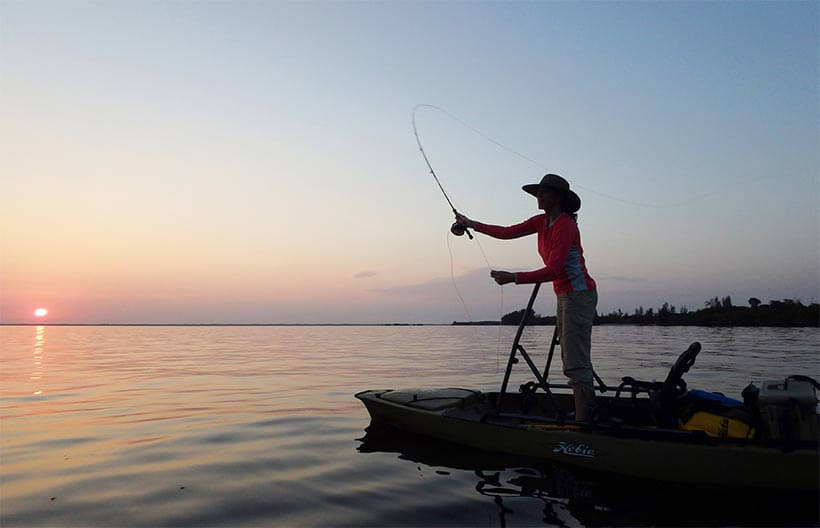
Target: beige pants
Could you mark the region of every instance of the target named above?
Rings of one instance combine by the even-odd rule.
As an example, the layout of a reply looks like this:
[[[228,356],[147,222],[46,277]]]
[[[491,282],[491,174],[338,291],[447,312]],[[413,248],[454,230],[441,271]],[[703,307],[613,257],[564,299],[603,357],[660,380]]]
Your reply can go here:
[[[557,295],[557,317],[564,374],[570,381],[570,385],[582,387],[593,387],[593,373],[591,359],[591,336],[593,321],[595,316],[598,297],[596,289],[587,291],[571,292]]]

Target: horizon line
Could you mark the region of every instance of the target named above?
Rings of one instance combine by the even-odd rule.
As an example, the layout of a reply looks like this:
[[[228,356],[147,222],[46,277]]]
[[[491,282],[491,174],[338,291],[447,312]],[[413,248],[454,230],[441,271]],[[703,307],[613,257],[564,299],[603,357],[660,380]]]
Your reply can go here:
[[[57,323],[51,322],[47,323],[17,322],[0,322],[0,326],[435,326],[452,325],[452,323],[405,323],[401,322],[379,323],[71,323],[61,322]]]

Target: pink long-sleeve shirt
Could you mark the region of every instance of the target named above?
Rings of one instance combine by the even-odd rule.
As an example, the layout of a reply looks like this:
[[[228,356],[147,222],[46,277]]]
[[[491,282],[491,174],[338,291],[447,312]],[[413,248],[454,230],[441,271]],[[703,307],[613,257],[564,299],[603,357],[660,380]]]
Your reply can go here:
[[[474,230],[499,239],[512,239],[537,233],[538,251],[542,258],[545,266],[533,271],[516,273],[516,284],[525,284],[552,281],[555,294],[596,289],[596,284],[587,271],[580,239],[580,234],[576,223],[570,216],[563,214],[550,225],[546,214],[540,214],[513,226],[500,226],[476,223]]]

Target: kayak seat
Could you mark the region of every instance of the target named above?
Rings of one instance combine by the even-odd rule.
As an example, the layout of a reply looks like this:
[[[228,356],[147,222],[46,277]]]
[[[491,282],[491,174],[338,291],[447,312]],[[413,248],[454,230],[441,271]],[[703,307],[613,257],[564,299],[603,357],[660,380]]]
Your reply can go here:
[[[701,349],[700,342],[693,342],[677,359],[666,378],[663,382],[637,380],[631,377],[624,377],[621,384],[616,390],[615,398],[619,398],[622,392],[629,392],[635,399],[638,393],[648,393],[651,403],[653,418],[657,425],[664,427],[675,427],[677,420],[677,401],[687,393],[687,386],[682,376],[694,365],[695,360]]]

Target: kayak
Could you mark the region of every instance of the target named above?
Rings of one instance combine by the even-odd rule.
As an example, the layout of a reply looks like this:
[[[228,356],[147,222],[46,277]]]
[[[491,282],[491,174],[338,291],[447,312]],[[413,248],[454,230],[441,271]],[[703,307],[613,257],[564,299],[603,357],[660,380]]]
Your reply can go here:
[[[760,388],[750,384],[742,393],[743,402],[715,393],[688,390],[683,376],[693,366],[701,348],[700,343],[692,343],[678,358],[663,382],[643,381],[625,376],[617,388],[607,387],[597,375],[596,404],[590,422],[573,421],[574,400],[569,385],[550,384],[547,379],[557,339],[556,329],[543,375],[519,342],[538,289],[536,284],[513,343],[500,392],[484,392],[462,388],[382,390],[365,390],[354,395],[365,405],[373,423],[485,451],[552,461],[595,471],[673,483],[779,490],[820,491],[820,428],[816,392],[820,384],[807,376],[791,376],[785,380],[765,381]],[[507,391],[511,370],[520,355],[537,379],[521,385],[518,393]]]
[[[489,393],[457,388],[444,389],[368,390],[355,395],[366,407],[373,422],[448,442],[489,451],[553,461],[584,468],[640,478],[679,483],[708,484],[719,486],[776,489],[817,490],[820,479],[820,461],[817,443],[802,443],[792,446],[766,444],[753,439],[715,438],[703,431],[661,427],[646,423],[611,420],[589,424],[562,421],[534,411],[521,412],[522,394],[507,394],[501,410],[496,404],[499,393]],[[649,398],[598,398],[598,404],[607,407],[613,415],[622,410],[622,416],[651,416]],[[574,406],[572,395],[555,393],[553,399],[560,409],[568,411]],[[537,409],[547,408],[546,395],[537,394],[536,401],[527,403]]]

